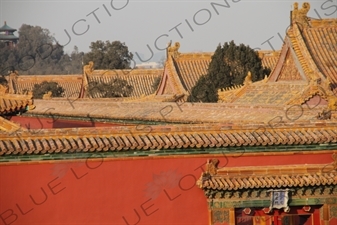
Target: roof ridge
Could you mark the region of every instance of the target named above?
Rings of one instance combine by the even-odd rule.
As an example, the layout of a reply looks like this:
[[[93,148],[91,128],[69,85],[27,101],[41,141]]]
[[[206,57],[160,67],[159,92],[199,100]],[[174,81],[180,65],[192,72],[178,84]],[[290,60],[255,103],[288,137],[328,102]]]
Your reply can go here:
[[[248,85],[246,85],[240,84],[242,85],[237,85],[230,87],[224,88],[226,89],[222,91],[221,89],[218,90],[218,94],[219,98],[218,102],[231,103],[235,101],[236,99],[240,97],[240,93],[247,88]],[[228,99],[228,95],[231,94],[232,92],[234,96],[230,96],[230,99]]]
[[[159,74],[159,73],[163,73],[164,70],[162,69],[132,69],[128,70],[95,70],[88,76],[91,77],[98,77],[96,76],[103,77],[112,77],[117,76],[122,78],[127,77],[138,77],[155,76]]]
[[[283,43],[282,47],[277,57],[278,57],[276,64],[272,69],[269,76],[268,75],[268,79],[266,82],[270,83],[275,82],[280,74],[281,71],[284,64],[285,59],[288,51],[289,51],[289,43],[285,40]],[[277,75],[274,75],[275,74]]]
[[[311,26],[314,27],[318,27],[325,26],[323,27],[330,26],[336,26],[337,24],[337,18],[323,18],[325,19],[310,18]]]
[[[310,80],[314,80],[320,78],[325,78],[323,74],[320,71],[313,59],[309,51],[308,52],[308,47],[303,37],[302,32],[299,27],[296,23],[294,23],[291,28],[288,32],[289,37],[296,55],[303,69],[305,74],[309,79]]]
[[[0,130],[4,131],[8,133],[12,133],[16,132],[21,129],[21,126],[18,124],[8,120],[0,116]]]
[[[180,55],[176,56],[176,60],[178,61],[193,60],[203,60],[201,59],[209,60],[212,56],[214,53],[215,52],[210,52],[196,53],[192,53],[188,52],[186,53],[180,53],[178,54]]]
[[[169,55],[167,63],[168,63],[169,71],[169,76],[176,90],[176,94],[187,94],[187,93],[182,83],[181,84],[181,79],[177,71],[176,65],[175,64],[174,57],[170,55]]]

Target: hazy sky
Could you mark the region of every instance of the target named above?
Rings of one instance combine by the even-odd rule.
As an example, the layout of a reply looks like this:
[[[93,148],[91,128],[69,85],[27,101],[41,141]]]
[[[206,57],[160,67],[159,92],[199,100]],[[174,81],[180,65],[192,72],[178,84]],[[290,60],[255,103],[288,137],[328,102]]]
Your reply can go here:
[[[143,61],[152,56],[147,44],[153,52],[158,52],[165,48],[169,40],[181,42],[180,52],[193,52],[198,51],[213,52],[218,44],[233,40],[237,43],[247,44],[254,48],[269,50],[273,48],[280,49],[282,44],[281,35],[282,39],[289,24],[290,11],[294,1],[282,0],[268,0],[264,1],[254,0],[227,0],[228,6],[224,0],[199,1],[193,0],[176,1],[142,0],[113,0],[97,1],[75,0],[68,1],[44,0],[31,1],[27,0],[0,0],[0,23],[3,24],[5,20],[9,26],[18,29],[22,24],[37,25],[48,29],[65,48],[66,52],[71,52],[74,46],[78,46],[80,51],[88,52],[90,43],[97,40],[119,40],[126,43],[130,51],[143,53]],[[337,0],[306,1],[312,5],[308,16],[315,18],[337,18]],[[72,36],[70,42],[65,30]],[[303,1],[298,1],[301,7]],[[270,45],[266,42],[269,38]]]

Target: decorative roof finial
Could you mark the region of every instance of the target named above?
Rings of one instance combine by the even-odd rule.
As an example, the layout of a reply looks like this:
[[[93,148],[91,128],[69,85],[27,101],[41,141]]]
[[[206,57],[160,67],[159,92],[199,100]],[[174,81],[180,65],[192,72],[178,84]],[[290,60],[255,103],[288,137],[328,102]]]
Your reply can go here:
[[[172,47],[170,42],[169,45],[167,49],[168,53],[168,56],[170,56],[170,55],[174,57],[177,57],[180,53],[178,51],[180,47],[180,43],[179,42],[175,42],[174,47],[173,45]]]
[[[208,161],[207,159],[206,169],[207,173],[211,175],[212,176],[217,174],[217,172],[219,161],[218,159],[209,159]]]
[[[83,68],[82,84],[82,88],[84,92],[81,98],[90,96],[89,95],[89,80],[88,76],[92,74],[94,70],[94,63],[93,61],[89,61],[88,65],[85,65]]]
[[[302,25],[302,27],[306,27],[309,26],[309,20],[310,20],[306,13],[308,13],[310,9],[310,5],[308,2],[304,2],[301,9],[298,9],[298,4],[296,1],[294,4],[294,9],[292,13],[292,23],[296,23]]]
[[[337,154],[335,153],[333,153],[332,157],[333,161],[334,159],[333,166],[336,171],[337,167]]]
[[[246,76],[244,81],[244,85],[247,85],[252,83],[252,75],[250,71],[249,70],[247,76]]]

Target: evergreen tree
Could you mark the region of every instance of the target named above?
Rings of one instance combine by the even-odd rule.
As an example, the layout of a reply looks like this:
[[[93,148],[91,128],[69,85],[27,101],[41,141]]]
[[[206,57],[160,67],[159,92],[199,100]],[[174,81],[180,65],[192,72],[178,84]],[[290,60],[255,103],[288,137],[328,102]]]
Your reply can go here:
[[[153,91],[156,91],[160,84],[161,78],[162,77],[156,77],[154,80],[153,84],[151,86]]]
[[[63,88],[56,82],[49,82],[45,81],[39,84],[35,84],[33,90],[33,98],[38,99],[42,99],[44,94],[48,93],[50,90],[52,93],[52,97],[62,97],[64,92],[64,88]]]
[[[79,52],[78,48],[75,45],[73,52],[69,55],[65,53],[62,46],[55,42],[55,38],[51,35],[49,30],[38,26],[34,26],[23,24],[19,29],[19,40],[17,45],[15,48],[11,48],[0,41],[0,75],[7,76],[9,71],[17,70],[21,74],[34,75],[55,74],[77,74],[82,73],[83,61],[85,65],[90,61],[94,61],[96,69],[126,69],[130,68],[131,61],[133,57],[132,53],[128,51],[128,47],[119,41],[108,41],[104,42],[100,41],[92,42],[90,47],[91,51],[86,54]]]
[[[15,50],[7,46],[4,42],[0,42],[0,75],[3,76],[8,75],[9,73],[9,71],[13,71],[14,69],[13,65],[11,64],[16,64],[15,60],[14,58],[14,63],[10,63],[13,61],[13,55],[15,58]]]
[[[83,52],[79,52],[79,50],[77,46],[74,46],[74,50],[72,52],[70,56],[71,60],[71,73],[74,74],[81,74],[82,72],[83,65],[82,63],[84,54]]]
[[[8,85],[8,81],[6,80],[4,76],[0,76],[0,85],[7,86]]]
[[[224,88],[242,84],[249,71],[251,72],[253,82],[263,79],[265,75],[269,75],[270,69],[263,68],[261,60],[256,52],[248,46],[241,44],[238,46],[232,41],[229,43],[225,43],[221,48],[220,44],[213,55],[206,75],[200,77],[196,84],[192,89],[187,101],[194,102],[218,102],[218,96],[217,91]]]
[[[96,98],[94,97],[106,98],[125,97],[129,97],[133,90],[133,86],[129,85],[127,81],[119,78],[115,78],[110,82],[109,83],[101,82],[94,81],[89,83],[89,87],[88,90],[91,97]]]
[[[91,51],[84,56],[84,62],[86,65],[89,61],[93,61],[96,69],[129,69],[131,61],[133,57],[132,53],[129,51],[127,46],[119,41],[112,41],[114,42],[106,41],[107,42],[99,41],[95,41],[97,42],[92,42],[90,47]]]
[[[64,53],[62,46],[55,42],[53,37],[50,33],[48,29],[45,29],[38,26],[34,26],[23,24],[19,29],[19,40],[17,46],[14,48],[10,48],[0,41],[0,75],[8,75],[8,71],[17,70],[21,74],[35,75],[46,74],[77,74],[82,72],[82,66],[81,59],[79,62],[78,58],[82,58],[83,53],[78,51],[78,49],[70,55]],[[71,59],[76,58],[76,61]]]

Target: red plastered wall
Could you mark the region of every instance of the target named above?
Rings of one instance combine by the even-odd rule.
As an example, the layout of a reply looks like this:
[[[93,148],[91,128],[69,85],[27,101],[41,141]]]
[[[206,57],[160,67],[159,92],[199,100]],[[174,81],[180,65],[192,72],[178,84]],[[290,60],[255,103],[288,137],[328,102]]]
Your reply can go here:
[[[318,153],[309,155],[275,155],[261,156],[245,154],[240,157],[234,158],[228,155],[227,160],[222,156],[192,156],[156,157],[130,158],[107,160],[99,159],[95,161],[90,160],[60,161],[46,161],[35,163],[24,162],[17,164],[0,164],[0,224],[27,225],[45,224],[51,225],[58,224],[77,225],[81,224],[100,225],[106,225],[110,224],[117,225],[137,224],[142,225],[170,225],[174,224],[189,225],[208,225],[208,212],[206,200],[203,191],[195,185],[196,181],[200,176],[207,159],[213,157],[220,158],[220,166],[250,166],[279,165],[304,163],[311,164],[331,163],[331,153]]]

